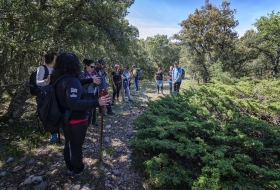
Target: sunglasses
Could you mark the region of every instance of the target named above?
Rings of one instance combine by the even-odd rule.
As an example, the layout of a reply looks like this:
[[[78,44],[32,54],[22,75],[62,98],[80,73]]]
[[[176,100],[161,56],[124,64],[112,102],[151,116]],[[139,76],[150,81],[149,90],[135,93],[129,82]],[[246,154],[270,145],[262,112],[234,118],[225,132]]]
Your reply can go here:
[[[89,67],[94,68],[96,66],[91,66]]]

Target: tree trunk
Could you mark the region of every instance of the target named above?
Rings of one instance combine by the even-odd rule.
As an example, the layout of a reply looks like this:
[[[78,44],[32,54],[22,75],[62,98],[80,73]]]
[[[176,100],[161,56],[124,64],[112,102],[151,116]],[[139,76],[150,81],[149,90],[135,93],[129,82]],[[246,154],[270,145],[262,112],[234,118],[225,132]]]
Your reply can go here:
[[[12,124],[16,122],[20,119],[23,114],[25,110],[25,108],[24,108],[26,100],[31,97],[29,90],[29,84],[30,83],[26,82],[24,83],[18,87],[9,105],[9,107],[7,113],[0,118],[0,122],[9,122],[9,124]]]
[[[278,70],[279,56],[277,56],[273,66],[273,76],[274,80],[277,80],[278,76],[277,77],[278,73]]]

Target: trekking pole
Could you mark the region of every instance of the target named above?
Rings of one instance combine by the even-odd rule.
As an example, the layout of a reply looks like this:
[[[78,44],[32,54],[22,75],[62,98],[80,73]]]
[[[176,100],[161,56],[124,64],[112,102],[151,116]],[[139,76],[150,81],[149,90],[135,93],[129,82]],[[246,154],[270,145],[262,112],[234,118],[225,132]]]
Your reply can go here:
[[[100,149],[99,157],[100,162],[102,159],[102,147],[103,133],[103,124],[104,110],[104,106],[102,106],[101,109],[101,124],[100,139],[100,148],[99,151]]]

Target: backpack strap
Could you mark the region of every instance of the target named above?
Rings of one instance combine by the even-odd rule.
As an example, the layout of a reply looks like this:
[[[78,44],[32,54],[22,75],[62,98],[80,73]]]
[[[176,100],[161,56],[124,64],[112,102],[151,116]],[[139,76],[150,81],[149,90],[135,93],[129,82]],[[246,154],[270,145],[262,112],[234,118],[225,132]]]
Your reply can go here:
[[[53,84],[52,85],[54,86],[63,78],[67,77],[69,75],[64,75],[55,80]]]
[[[44,75],[44,79],[46,79],[48,77],[49,73],[49,71],[46,65],[40,65],[44,67],[45,71]]]
[[[61,79],[66,77],[70,75],[64,75],[60,77],[52,84],[55,89],[55,86]],[[70,110],[65,118],[65,122],[68,121],[73,110],[74,109],[70,109]],[[62,87],[65,88],[65,87],[66,86]],[[55,94],[56,96],[56,93]]]

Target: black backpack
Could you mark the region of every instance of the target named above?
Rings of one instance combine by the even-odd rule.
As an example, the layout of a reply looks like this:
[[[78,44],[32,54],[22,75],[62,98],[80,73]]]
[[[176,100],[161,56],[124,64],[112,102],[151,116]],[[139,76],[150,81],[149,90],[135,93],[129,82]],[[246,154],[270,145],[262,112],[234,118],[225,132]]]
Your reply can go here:
[[[137,77],[140,79],[142,79],[143,75],[142,77],[142,72],[140,68],[138,68],[136,69]]]
[[[29,86],[31,95],[36,96],[38,92],[39,87],[38,86],[36,83],[37,69],[36,69],[33,71],[32,72],[29,78]],[[40,65],[43,66],[45,70],[44,79],[46,79],[48,77],[49,73],[48,68],[44,65]]]
[[[182,79],[184,79],[185,75],[185,71],[186,70],[182,69],[182,77],[181,75]]]
[[[40,121],[43,126],[45,131],[50,132],[55,132],[59,131],[59,128],[62,128],[63,124],[67,124],[69,119],[70,113],[71,115],[72,110],[67,114],[61,112],[61,109],[57,101],[55,89],[55,85],[56,85],[58,81],[67,76],[63,76],[59,78],[52,84],[47,85],[40,87],[42,88],[38,88],[38,92],[36,97],[37,107],[37,111],[38,117]]]

